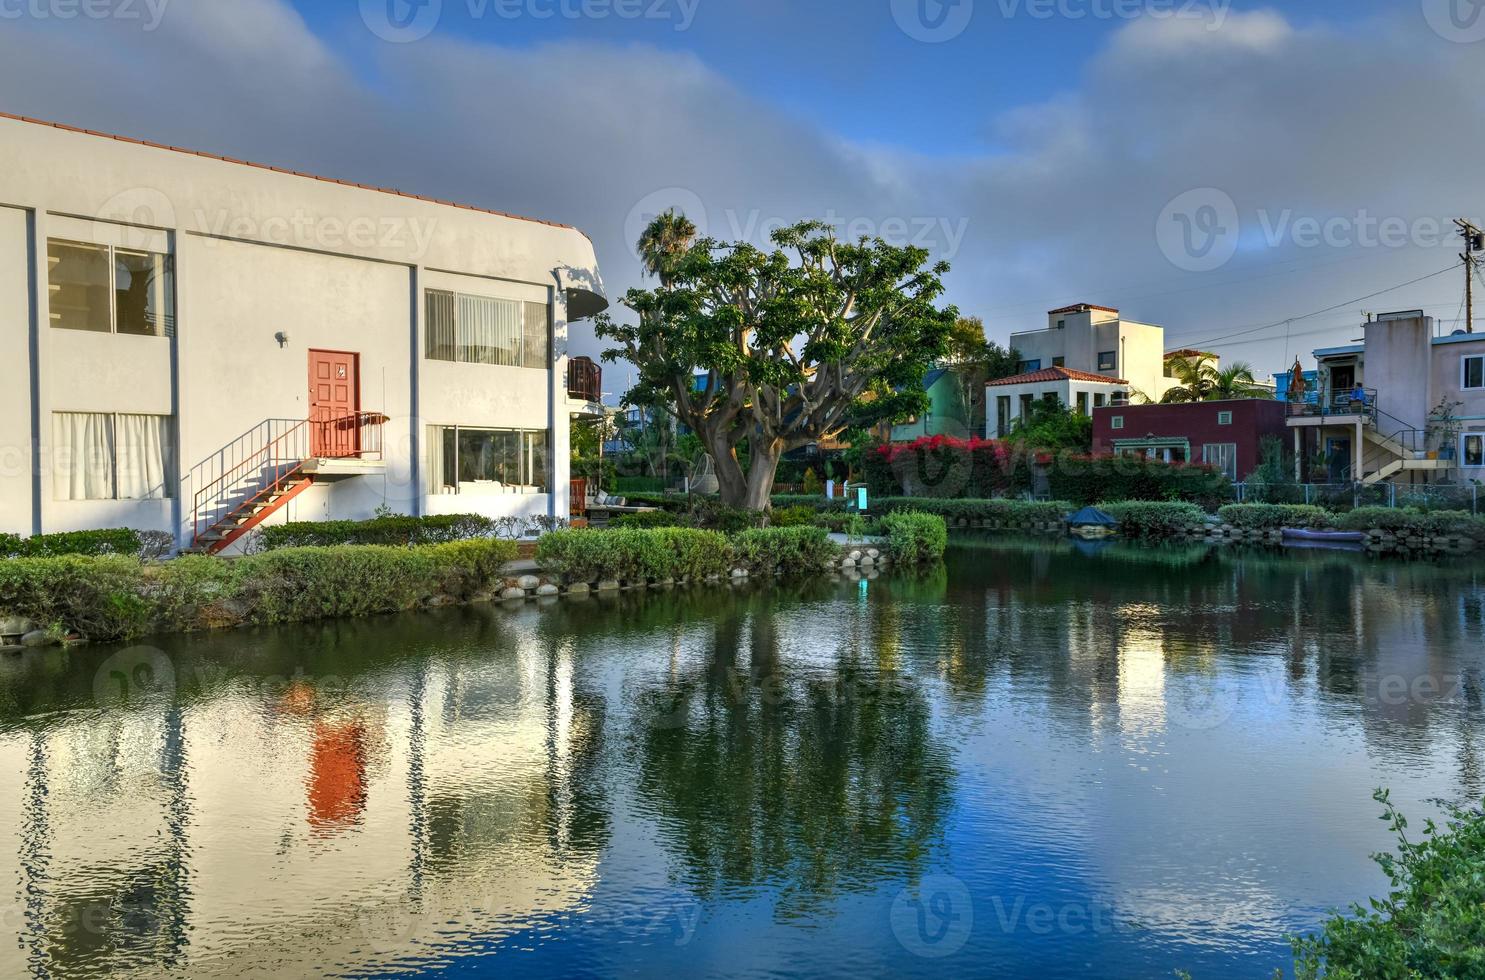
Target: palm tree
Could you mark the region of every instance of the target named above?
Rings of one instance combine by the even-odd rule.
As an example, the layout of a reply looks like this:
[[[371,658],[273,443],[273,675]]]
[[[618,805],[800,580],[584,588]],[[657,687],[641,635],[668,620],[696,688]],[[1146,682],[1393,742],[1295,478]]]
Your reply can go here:
[[[645,272],[660,279],[662,286],[668,285],[670,276],[679,258],[690,246],[698,231],[694,223],[673,208],[656,217],[643,232],[637,246]]]
[[[1161,401],[1166,404],[1242,399],[1273,399],[1273,392],[1259,385],[1249,364],[1245,362],[1236,362],[1224,369],[1218,369],[1215,357],[1203,356],[1172,361],[1174,375],[1179,384],[1166,393]]]
[[[1215,373],[1212,379],[1212,390],[1207,400],[1259,399],[1274,399],[1274,393],[1258,384],[1250,364],[1246,362],[1235,362],[1230,366]]]

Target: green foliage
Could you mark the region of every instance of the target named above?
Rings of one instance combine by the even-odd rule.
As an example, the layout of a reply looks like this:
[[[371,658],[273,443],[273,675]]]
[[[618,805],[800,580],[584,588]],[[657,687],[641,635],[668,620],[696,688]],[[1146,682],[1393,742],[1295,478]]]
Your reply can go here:
[[[792,527],[811,526],[815,525],[816,512],[814,508],[807,505],[796,505],[788,507],[774,509],[771,514],[770,525],[774,527]]]
[[[337,545],[389,545],[404,546],[443,543],[492,536],[497,522],[479,515],[445,515],[418,517],[392,515],[364,521],[301,522],[261,526],[257,532],[260,549],[269,551],[287,548],[325,547]]]
[[[804,527],[778,527],[748,530],[737,535],[732,542],[736,562],[757,574],[793,574],[817,571],[828,566],[839,555],[839,549],[829,539],[825,530],[819,527],[808,526]]]
[[[1194,504],[1179,502],[1126,501],[1102,504],[1100,508],[1119,522],[1119,534],[1130,539],[1156,539],[1180,536],[1204,524],[1207,511]]]
[[[651,493],[660,494],[664,492],[665,486],[664,480],[658,477],[626,476],[619,476],[614,481],[617,495],[624,496],[639,493]]]
[[[1046,502],[1000,499],[949,499],[902,497],[881,497],[870,500],[870,513],[883,515],[896,511],[914,511],[938,515],[950,523],[969,522],[985,522],[995,527],[1017,527],[1024,525],[1059,523],[1075,508],[1069,503],[1060,501]],[[848,513],[845,501],[791,496],[774,497],[774,506],[813,506],[819,515],[844,518]]]
[[[622,325],[605,314],[596,318],[597,335],[616,344],[603,355],[608,360],[625,359],[640,371],[625,400],[634,404],[664,404],[702,440],[712,454],[725,503],[761,511],[780,456],[791,449],[830,438],[846,427],[849,413],[869,402],[875,412],[904,416],[923,407],[922,376],[943,353],[958,312],[936,308],[947,264],[932,264],[927,250],[874,240],[840,243],[826,223],[806,222],[773,232],[771,252],[744,242],[693,241],[696,229],[678,215],[661,216],[645,231],[640,248],[660,281],[658,289],[631,289],[621,301],[638,319]],[[738,457],[746,447],[752,461],[745,467]]]
[[[128,639],[156,632],[186,631],[246,624],[271,624],[414,609],[438,595],[464,599],[493,584],[517,551],[514,542],[478,540],[417,547],[351,546],[279,550],[229,561],[203,556],[186,556],[158,565],[145,565],[125,556],[20,558],[0,563],[0,609],[98,641]]]
[[[888,540],[888,550],[895,562],[902,564],[923,564],[941,560],[947,547],[948,539],[947,525],[943,517],[917,511],[902,510],[889,513],[881,520],[881,527]]]
[[[1418,841],[1409,839],[1406,819],[1391,802],[1386,790],[1378,790],[1373,798],[1384,807],[1383,818],[1398,840],[1397,853],[1374,856],[1391,883],[1387,897],[1351,907],[1350,915],[1334,915],[1318,934],[1293,940],[1296,980],[1410,980],[1414,978],[1485,977],[1485,834],[1485,812],[1449,806],[1445,827],[1428,820]]]
[[[1055,399],[1038,399],[1033,402],[1030,414],[1016,420],[1008,437],[1009,441],[1027,450],[1052,451],[1064,450],[1086,454],[1092,450],[1093,424],[1091,416],[1083,414]]]
[[[1232,484],[1224,475],[1207,466],[1166,463],[1137,456],[1091,457],[1064,453],[1048,460],[1048,476],[1052,495],[1057,498],[1072,501],[1081,506],[1107,501],[1179,501],[1195,503],[1211,511],[1234,498]]]
[[[1460,536],[1485,543],[1485,518],[1473,516],[1465,511],[1438,511],[1427,513],[1412,509],[1376,507],[1363,507],[1335,517],[1336,526],[1344,530],[1357,531],[1381,530],[1400,536],[1443,537]]]
[[[1277,437],[1267,436],[1260,443],[1261,463],[1245,480],[1245,499],[1257,503],[1293,503],[1301,490],[1296,479],[1293,455]]]
[[[142,545],[140,533],[130,529],[102,529],[46,534],[24,538],[10,534],[0,534],[0,558],[33,557],[45,557],[69,555],[97,556],[104,555],[139,555]]]
[[[1205,354],[1198,357],[1176,359],[1170,362],[1178,385],[1163,395],[1162,404],[1245,399],[1274,399],[1274,393],[1258,384],[1250,364],[1237,361],[1224,369],[1219,369],[1215,357]]]
[[[685,515],[664,511],[648,511],[638,513],[622,515],[609,521],[609,527],[619,529],[641,529],[689,526],[689,520]]]
[[[1248,503],[1223,506],[1219,511],[1220,518],[1226,523],[1243,530],[1277,530],[1285,528],[1312,529],[1330,529],[1336,526],[1334,515],[1319,506],[1283,504]]]

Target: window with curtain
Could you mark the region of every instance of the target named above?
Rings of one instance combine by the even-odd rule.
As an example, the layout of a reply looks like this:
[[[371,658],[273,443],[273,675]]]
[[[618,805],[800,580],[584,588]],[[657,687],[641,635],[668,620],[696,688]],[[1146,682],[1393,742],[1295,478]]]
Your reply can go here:
[[[1203,446],[1203,463],[1215,468],[1234,481],[1238,480],[1237,465],[1237,444],[1207,444]]]
[[[175,308],[173,261],[166,254],[51,239],[48,243],[50,321],[54,328],[160,337],[174,336]]]
[[[54,495],[58,500],[167,499],[173,496],[176,481],[173,420],[167,416],[102,413],[61,413],[53,414]]]
[[[465,427],[432,427],[429,440],[430,493],[434,495],[469,494],[536,494],[549,492],[548,457],[549,434],[545,431],[488,429]]]
[[[430,359],[470,363],[545,369],[549,361],[549,315],[547,304],[512,301],[429,289],[426,294],[426,356]]]

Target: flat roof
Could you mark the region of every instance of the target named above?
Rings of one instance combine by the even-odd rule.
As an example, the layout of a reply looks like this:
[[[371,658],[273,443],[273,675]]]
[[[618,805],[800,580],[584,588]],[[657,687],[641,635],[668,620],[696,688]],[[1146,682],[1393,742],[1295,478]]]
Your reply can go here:
[[[106,139],[194,156],[313,180],[382,193],[419,201],[564,229],[584,233],[574,226],[451,201],[414,194],[394,189],[359,183],[225,156],[121,135],[77,127],[61,123],[0,111],[0,118]]]

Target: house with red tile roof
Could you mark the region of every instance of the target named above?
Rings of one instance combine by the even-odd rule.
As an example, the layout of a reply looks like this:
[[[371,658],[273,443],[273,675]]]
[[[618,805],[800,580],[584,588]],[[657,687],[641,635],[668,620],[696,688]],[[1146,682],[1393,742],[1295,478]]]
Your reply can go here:
[[[1037,403],[1054,401],[1086,415],[1106,405],[1122,405],[1128,402],[1130,389],[1127,380],[1072,369],[1058,365],[987,382],[987,438],[1002,438],[1010,433],[1016,422],[1030,415]]]

